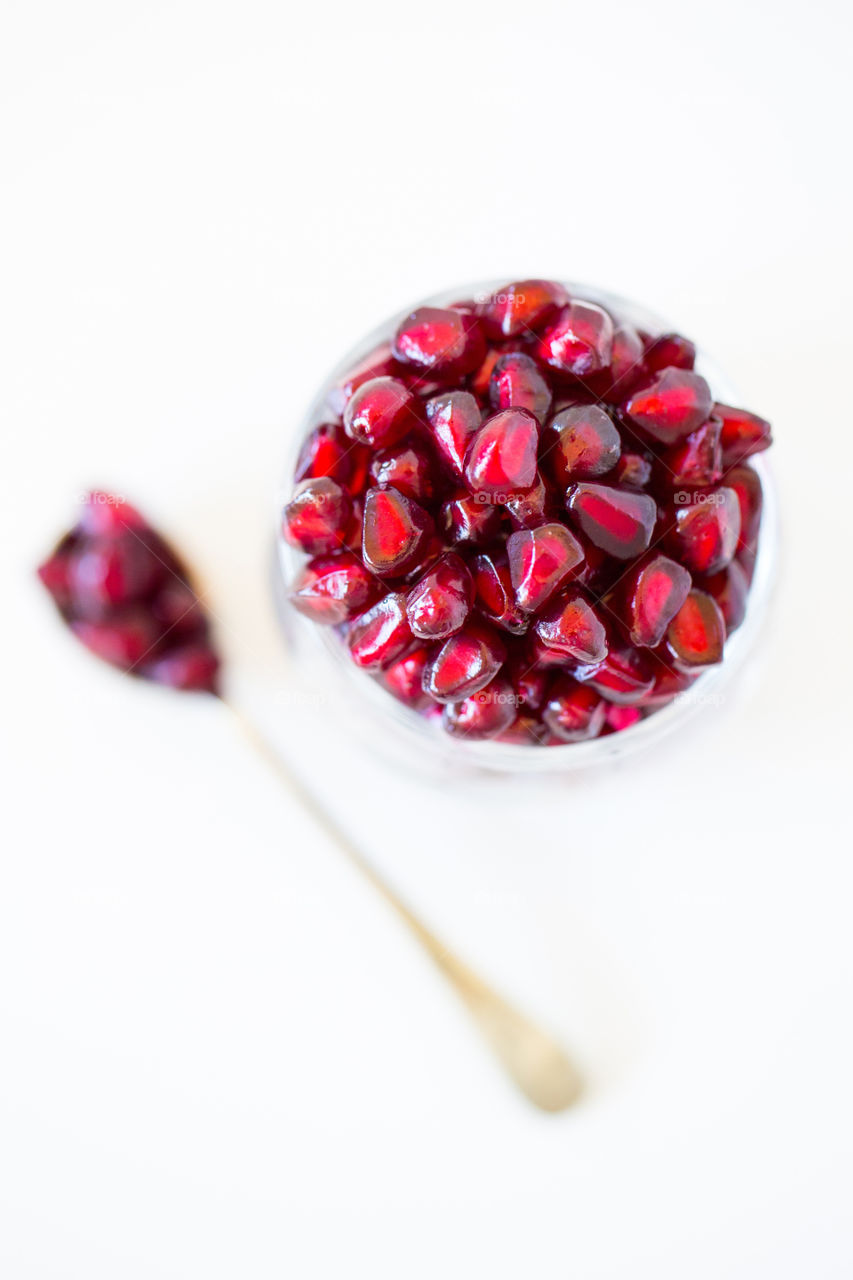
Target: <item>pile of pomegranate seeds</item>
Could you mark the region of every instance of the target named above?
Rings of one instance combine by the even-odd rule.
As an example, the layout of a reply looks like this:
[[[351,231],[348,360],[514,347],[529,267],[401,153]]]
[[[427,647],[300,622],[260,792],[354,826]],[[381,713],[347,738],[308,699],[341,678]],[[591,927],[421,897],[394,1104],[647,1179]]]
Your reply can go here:
[[[130,674],[178,689],[216,693],[219,658],[211,643],[208,621],[185,568],[173,550],[129,502],[101,491],[86,496],[80,520],[61,540],[37,572],[70,629],[94,655]]]
[[[756,553],[762,502],[761,481],[747,459],[770,445],[770,424],[752,413],[715,402],[707,381],[694,370],[696,347],[679,334],[648,334],[591,300],[571,297],[560,283],[527,279],[487,298],[416,310],[328,396],[329,416],[305,439],[297,464],[294,493],[283,514],[283,537],[309,557],[290,590],[293,606],[316,622],[338,626],[352,659],[414,713],[440,718],[451,735],[545,746],[577,742],[628,729],[685,690],[705,670],[722,660],[726,637],[743,621]]]

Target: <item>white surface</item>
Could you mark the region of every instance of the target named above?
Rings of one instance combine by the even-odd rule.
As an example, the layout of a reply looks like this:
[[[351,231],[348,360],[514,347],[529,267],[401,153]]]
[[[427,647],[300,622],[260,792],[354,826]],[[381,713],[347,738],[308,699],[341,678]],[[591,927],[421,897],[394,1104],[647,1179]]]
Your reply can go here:
[[[6,4],[0,43],[4,518],[4,845],[0,905],[0,1271],[14,1280],[323,1277],[579,1277],[583,1280],[849,1277],[852,1268],[851,1203],[850,678],[850,186],[846,171],[851,19],[840,3],[689,6],[652,4],[363,6]],[[571,784],[437,788],[393,773],[351,745],[324,742],[322,709],[292,683],[271,618],[265,577],[270,506],[289,428],[336,354],[393,309],[453,281],[523,273],[587,278],[646,302],[702,341],[775,425],[786,540],[782,588],[756,664],[721,711],[699,720],[686,743]],[[209,581],[238,692],[278,725],[295,760],[447,939],[572,1043],[592,1083],[586,1103],[560,1120],[533,1115],[497,1074],[450,995],[384,908],[291,808],[215,707],[146,690],[96,667],[62,633],[29,573],[89,483],[127,491],[184,546]]]

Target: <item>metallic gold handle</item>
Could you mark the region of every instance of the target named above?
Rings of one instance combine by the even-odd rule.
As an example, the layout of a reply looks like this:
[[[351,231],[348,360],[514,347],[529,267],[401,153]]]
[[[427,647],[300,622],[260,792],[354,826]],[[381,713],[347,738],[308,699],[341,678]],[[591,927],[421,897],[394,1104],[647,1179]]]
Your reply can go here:
[[[335,823],[253,723],[236,707],[223,700],[246,736],[328,836],[366,878],[407,925],[460,996],[483,1036],[507,1073],[530,1101],[544,1111],[553,1113],[563,1111],[576,1101],[582,1088],[580,1077],[560,1045],[496,992],[443,944],[363,857],[344,831]]]

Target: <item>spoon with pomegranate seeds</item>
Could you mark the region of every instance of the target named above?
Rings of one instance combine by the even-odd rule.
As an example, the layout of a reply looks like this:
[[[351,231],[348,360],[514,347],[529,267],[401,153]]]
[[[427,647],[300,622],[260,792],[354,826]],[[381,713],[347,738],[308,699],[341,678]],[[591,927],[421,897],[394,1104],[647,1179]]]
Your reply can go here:
[[[37,572],[70,630],[96,656],[130,675],[181,690],[208,693],[220,699],[249,741],[332,842],[367,879],[417,938],[463,1001],[504,1070],[534,1105],[551,1113],[564,1110],[577,1099],[581,1088],[579,1075],[559,1044],[498,994],[445,946],[383,879],[255,725],[222,695],[219,685],[220,659],[212,640],[208,617],[181,558],[125,499],[95,491],[86,496],[80,520],[61,539]]]

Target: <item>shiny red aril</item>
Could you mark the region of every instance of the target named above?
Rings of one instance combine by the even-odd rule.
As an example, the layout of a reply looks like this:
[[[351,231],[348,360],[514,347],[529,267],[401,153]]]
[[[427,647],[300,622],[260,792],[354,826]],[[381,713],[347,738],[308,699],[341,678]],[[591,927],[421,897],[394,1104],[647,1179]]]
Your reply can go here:
[[[500,357],[494,366],[489,383],[489,398],[494,409],[499,410],[514,408],[526,409],[542,423],[547,415],[551,404],[552,393],[535,360],[524,352],[511,352]]]
[[[547,607],[536,621],[535,632],[540,641],[563,658],[582,665],[597,665],[605,660],[608,650],[607,634],[603,623],[593,607],[579,592],[569,591],[562,594]]]
[[[718,483],[722,477],[722,457],[720,441],[721,425],[720,420],[712,416],[707,421],[676,444],[665,450],[661,456],[661,471],[663,483],[671,487],[685,486],[690,487],[707,487]]]
[[[432,502],[436,485],[435,465],[434,460],[426,445],[413,439],[374,453],[370,467],[370,477],[374,485],[391,485],[400,492],[421,504]]]
[[[622,407],[624,416],[634,425],[661,443],[672,444],[698,428],[709,416],[713,404],[710,389],[704,378],[690,371],[667,367],[652,382],[634,392]]]
[[[336,481],[327,476],[301,482],[296,488],[291,499],[285,507],[282,520],[282,531],[286,541],[291,545],[300,548],[310,555],[319,555],[339,549],[345,542],[345,538],[352,512],[352,502],[349,495]]]
[[[515,635],[520,635],[527,631],[529,623],[527,615],[520,610],[516,604],[508,563],[505,555],[497,553],[482,553],[475,556],[471,563],[475,592],[475,606],[491,622],[502,630]]]
[[[702,589],[712,596],[724,617],[727,635],[731,633],[739,627],[745,618],[749,588],[749,584],[745,571],[737,560],[733,560],[726,568],[713,575],[704,577],[701,582]]]
[[[391,355],[391,345],[387,342],[379,346],[355,366],[327,396],[326,403],[334,414],[341,415],[347,403],[359,387],[365,382],[375,378],[396,375],[397,367]]]
[[[615,485],[631,489],[644,489],[650,482],[653,472],[653,460],[651,454],[635,450],[636,451],[623,451],[612,474],[612,480]]]
[[[489,739],[505,732],[515,721],[517,712],[515,694],[511,684],[502,675],[498,676],[477,692],[460,701],[447,704],[444,713],[444,726],[453,736],[472,739]]]
[[[422,556],[426,544],[433,532],[433,522],[428,513],[418,504],[391,486],[380,486],[371,489],[366,493],[363,520],[362,555],[366,568],[380,577],[400,577],[415,568]]]
[[[694,368],[696,356],[696,347],[691,341],[675,333],[669,333],[647,339],[644,361],[650,373],[658,373],[669,367],[690,370]]]
[[[619,460],[621,448],[619,433],[609,415],[597,405],[580,404],[564,409],[552,419],[544,440],[542,456],[558,484],[564,488],[574,481],[598,477],[611,470]]]
[[[723,458],[723,466],[727,470],[744,462],[747,457],[767,449],[772,442],[770,422],[748,411],[717,403],[713,410],[722,422],[721,438]]]
[[[506,545],[512,583],[518,608],[528,613],[536,613],[564,583],[583,561],[583,551],[577,539],[563,524],[551,523],[528,530],[518,530],[509,537]]]
[[[445,309],[427,306],[419,308],[404,319],[396,331],[392,351],[396,359],[442,382],[459,378],[476,370],[485,356],[485,343],[478,318],[473,314],[461,309]]]
[[[358,448],[338,424],[326,423],[318,426],[311,431],[301,447],[294,473],[295,482],[327,476],[348,487],[353,474],[354,462]]]
[[[471,439],[481,425],[481,412],[475,397],[468,391],[452,391],[431,398],[425,402],[426,416],[434,438],[444,458],[458,479],[462,478],[465,459]]]
[[[713,665],[722,660],[726,631],[725,619],[715,600],[704,591],[693,589],[669,626],[667,634],[667,648],[677,667],[693,669]]]
[[[556,678],[547,703],[542,713],[542,721],[559,740],[566,743],[579,742],[595,738],[599,735],[604,725],[607,705],[601,697],[591,689],[576,682],[571,676],[566,675]]]
[[[609,314],[596,304],[580,301],[573,301],[559,312],[546,327],[535,349],[536,356],[560,375],[576,379],[582,379],[608,368],[611,362],[614,331],[613,322]]]
[[[503,287],[478,306],[484,329],[489,339],[498,340],[527,335],[537,330],[559,308],[567,304],[569,295],[560,283],[538,279],[532,279],[517,282]]]
[[[741,515],[741,524],[738,542],[738,551],[751,549],[759,530],[763,504],[763,495],[760,477],[751,466],[746,465],[731,469],[725,476],[725,486],[734,490],[737,496]]]
[[[641,337],[634,327],[624,322],[619,322],[614,329],[610,364],[609,368],[584,380],[586,386],[602,399],[611,404],[619,404],[639,384],[649,377],[643,359],[644,350]]]
[[[405,594],[400,593],[389,593],[352,621],[347,632],[347,642],[352,660],[363,669],[374,670],[387,666],[397,658],[411,645],[413,638],[407,619]]]
[[[515,691],[517,705],[522,712],[538,715],[544,705],[551,682],[551,675],[549,671],[536,665],[531,665],[525,653],[517,652],[511,661],[507,672]]]
[[[713,574],[726,567],[735,555],[740,531],[740,507],[736,493],[732,488],[722,487],[715,489],[682,495],[690,500],[686,505],[678,505],[675,510],[675,527],[671,539],[674,554],[692,573]]]
[[[407,598],[407,614],[412,632],[417,638],[432,640],[444,639],[461,629],[470,610],[474,592],[474,585],[468,567],[458,554],[450,552],[442,556],[409,592]]]
[[[580,483],[570,487],[567,497],[567,507],[571,518],[591,542],[609,555],[621,560],[629,560],[646,550],[649,546],[657,518],[657,507],[653,498],[649,495],[598,484]]]
[[[354,441],[375,448],[390,446],[419,425],[418,400],[401,380],[391,377],[381,377],[364,382],[355,392],[346,405],[343,422],[346,434]]]
[[[400,701],[413,709],[421,709],[430,704],[430,699],[423,689],[423,676],[430,657],[430,646],[423,645],[408,651],[388,664],[382,672],[380,677],[382,685]]]
[[[684,603],[692,584],[690,573],[681,565],[665,555],[658,554],[640,566],[631,576],[624,587],[626,604],[625,619],[632,642],[636,645],[653,648],[660,644],[672,619]]]
[[[486,419],[471,441],[465,463],[465,477],[467,485],[473,494],[490,498],[496,502],[505,502],[508,497],[532,488],[537,478],[538,423],[527,410],[514,408],[501,411]]]
[[[164,567],[161,561],[136,533],[125,532],[122,536],[97,536],[84,538],[71,554],[68,569],[68,581],[73,609],[82,616],[97,618],[113,607],[137,601],[150,594],[163,578]]]
[[[470,618],[461,632],[447,639],[431,660],[424,673],[424,689],[435,701],[445,703],[461,701],[485,687],[499,671],[506,657],[506,646],[493,629]]]
[[[145,664],[140,673],[147,679],[177,690],[218,693],[219,659],[214,650],[202,639],[175,648],[153,662]]]
[[[635,706],[608,704],[605,719],[607,727],[614,732],[620,732],[632,727],[642,719],[642,713],[639,707]]]
[[[99,620],[72,618],[68,624],[76,637],[97,657],[127,672],[135,668],[147,657],[155,652],[159,638],[159,631],[149,611],[139,606],[132,606],[126,609],[115,610],[106,618]]]
[[[313,559],[300,570],[290,589],[288,597],[291,603],[299,612],[316,622],[330,624],[341,624],[360,612],[374,599],[378,589],[377,581],[354,555],[345,552]]]
[[[556,513],[557,505],[539,472],[532,488],[522,493],[509,496],[504,505],[514,528],[519,529],[530,529],[552,521]]]
[[[472,496],[465,492],[445,501],[439,512],[439,530],[449,545],[486,545],[500,534],[502,520],[502,508],[482,499],[483,495]]]
[[[575,668],[576,678],[590,684],[612,702],[618,705],[641,704],[654,686],[654,676],[648,659],[631,647],[611,649],[601,664]]]

